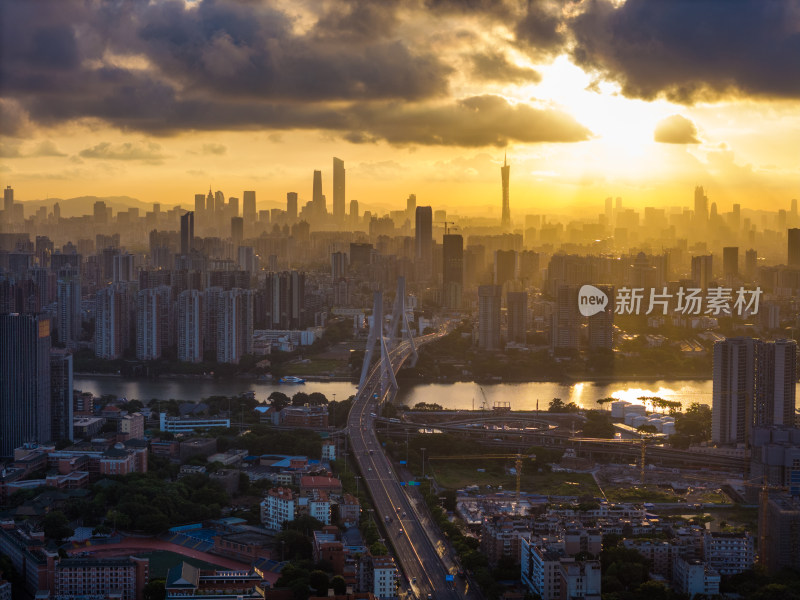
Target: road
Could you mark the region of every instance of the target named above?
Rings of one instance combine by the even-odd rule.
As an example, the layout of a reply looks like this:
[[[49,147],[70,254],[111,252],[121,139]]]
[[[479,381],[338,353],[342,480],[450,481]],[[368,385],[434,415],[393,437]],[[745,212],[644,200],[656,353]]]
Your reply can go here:
[[[359,390],[348,418],[348,432],[351,443],[351,451],[360,469],[371,495],[378,519],[385,525],[395,556],[407,580],[400,590],[422,599],[431,597],[437,600],[454,600],[464,598],[472,600],[476,597],[474,590],[469,590],[464,580],[455,575],[453,582],[446,582],[446,576],[455,574],[456,570],[454,558],[442,543],[441,534],[420,509],[411,502],[375,435],[375,416],[380,403],[380,362],[370,371],[364,386]],[[396,372],[411,353],[410,342],[404,341],[389,353],[392,365]],[[436,333],[415,338],[416,347],[446,335],[446,328]]]

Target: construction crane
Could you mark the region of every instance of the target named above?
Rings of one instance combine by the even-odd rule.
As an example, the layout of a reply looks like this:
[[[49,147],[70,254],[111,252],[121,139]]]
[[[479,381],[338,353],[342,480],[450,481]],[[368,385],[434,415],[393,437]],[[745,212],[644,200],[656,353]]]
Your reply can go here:
[[[452,225],[455,226],[455,222],[449,221],[439,221],[435,222],[444,225],[444,235],[448,235],[448,225]],[[454,229],[458,227],[453,227],[450,229]]]
[[[516,498],[517,506],[519,506],[521,491],[521,478],[522,462],[523,458],[536,459],[536,454],[524,455],[520,452],[515,454],[496,454],[474,455],[463,455],[445,456],[429,457],[429,460],[459,460],[482,459],[515,459],[516,481]]]
[[[488,398],[487,397],[484,389],[480,385],[478,386],[483,398],[483,400],[481,404],[481,410],[488,410],[489,408]]]
[[[596,438],[569,438],[569,441],[576,442],[624,444],[629,445],[639,445],[641,450],[640,459],[640,481],[643,485],[645,481],[646,447],[648,443],[655,441],[657,439],[643,434],[639,439],[622,439],[616,438],[612,439]]]

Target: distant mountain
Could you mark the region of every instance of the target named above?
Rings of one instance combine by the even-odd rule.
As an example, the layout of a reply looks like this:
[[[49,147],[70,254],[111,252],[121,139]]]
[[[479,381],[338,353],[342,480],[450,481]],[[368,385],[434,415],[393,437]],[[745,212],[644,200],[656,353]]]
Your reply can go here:
[[[58,201],[62,217],[73,217],[93,214],[94,203],[101,200],[114,209],[114,213],[131,208],[139,208],[142,216],[146,210],[152,210],[152,203],[146,203],[132,197],[124,196],[99,197],[94,196],[83,196],[66,199],[58,198],[50,198],[43,200],[32,200],[23,202],[26,216],[33,214],[39,208],[45,205],[50,213],[53,206]],[[171,207],[163,206],[164,210]]]

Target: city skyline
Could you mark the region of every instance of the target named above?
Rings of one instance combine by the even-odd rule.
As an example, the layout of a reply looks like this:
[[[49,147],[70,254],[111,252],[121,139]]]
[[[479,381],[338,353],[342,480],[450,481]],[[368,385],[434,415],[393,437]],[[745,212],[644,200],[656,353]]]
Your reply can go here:
[[[644,2],[502,3],[465,8],[446,2],[379,6],[368,3],[216,3],[205,0],[129,6],[112,16],[93,3],[58,2],[51,10],[33,11],[23,2],[4,3],[3,53],[3,161],[0,184],[16,187],[19,201],[57,197],[130,195],[142,201],[190,207],[195,189],[256,190],[260,203],[279,203],[290,190],[311,201],[311,172],[320,168],[329,210],[333,200],[331,156],[347,163],[346,205],[357,199],[363,206],[399,203],[411,192],[423,203],[500,218],[497,172],[506,150],[515,175],[511,178],[512,217],[555,205],[567,215],[612,195],[635,207],[681,205],[687,189],[702,184],[722,211],[735,204],[776,210],[797,197],[799,168],[794,145],[800,126],[791,23],[797,23],[796,3],[741,2],[733,12],[716,3],[657,3],[643,9]],[[635,39],[640,29],[654,41],[652,50],[641,51]],[[724,52],[703,53],[700,48],[715,44]]]

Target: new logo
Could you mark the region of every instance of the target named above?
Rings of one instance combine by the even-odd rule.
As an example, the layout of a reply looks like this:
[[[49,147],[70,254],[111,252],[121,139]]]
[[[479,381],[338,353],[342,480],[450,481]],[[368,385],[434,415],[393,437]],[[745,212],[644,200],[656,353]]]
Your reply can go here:
[[[580,313],[584,316],[589,317],[604,311],[609,302],[609,299],[606,293],[600,289],[592,285],[586,284],[581,287],[578,294],[578,305]]]

